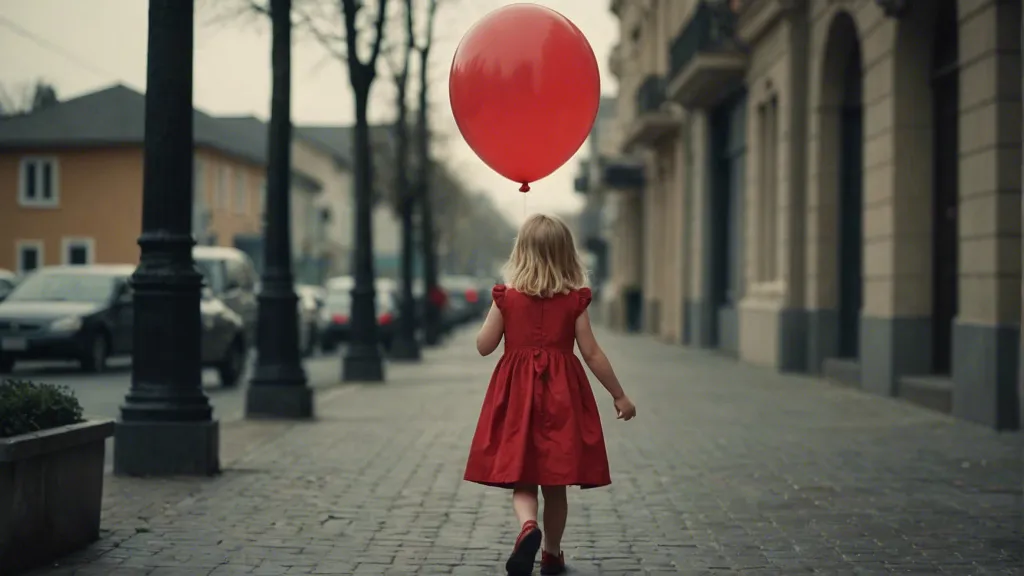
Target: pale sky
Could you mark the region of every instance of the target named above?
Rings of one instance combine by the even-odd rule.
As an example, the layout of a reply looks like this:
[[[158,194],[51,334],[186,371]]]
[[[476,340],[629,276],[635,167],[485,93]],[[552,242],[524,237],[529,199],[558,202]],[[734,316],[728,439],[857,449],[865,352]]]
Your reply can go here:
[[[61,100],[120,82],[139,90],[145,90],[148,1],[142,0],[0,0],[0,84],[17,87],[40,77],[54,84]],[[443,0],[438,15],[436,40],[431,57],[432,123],[450,135],[444,155],[470,188],[487,192],[516,225],[526,212],[567,211],[578,208],[581,200],[571,187],[580,154],[552,175],[533,185],[525,200],[517,185],[492,172],[478,159],[459,136],[452,117],[447,94],[448,70],[459,40],[474,23],[491,10],[514,2],[503,0]],[[257,21],[217,22],[212,11],[240,0],[198,0],[195,52],[194,105],[211,114],[253,114],[265,119],[269,114],[270,80],[270,43],[268,23]],[[293,85],[292,116],[295,123],[352,123],[353,107],[346,69],[338,62],[325,59],[325,51],[313,41],[296,36],[293,51]],[[617,24],[605,0],[542,0],[535,2],[563,13],[584,32],[594,49],[602,72],[602,93],[614,94],[618,88],[607,67],[608,55],[618,36]],[[376,82],[370,109],[371,121],[388,121],[393,109],[388,77],[382,73]],[[25,38],[8,25],[8,20],[41,38],[42,42]]]

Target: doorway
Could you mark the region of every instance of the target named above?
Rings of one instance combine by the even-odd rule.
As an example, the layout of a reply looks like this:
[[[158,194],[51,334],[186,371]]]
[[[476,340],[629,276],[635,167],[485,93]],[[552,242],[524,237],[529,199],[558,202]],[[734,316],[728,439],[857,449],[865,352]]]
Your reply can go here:
[[[933,111],[933,191],[932,332],[932,372],[944,376],[951,372],[952,341],[952,325],[957,312],[958,264],[958,173],[959,153],[958,130],[959,114],[958,25],[956,0],[937,0],[936,5],[936,19],[932,50],[931,88]]]
[[[839,126],[839,147],[837,221],[838,225],[837,244],[837,304],[838,336],[837,357],[847,359],[859,358],[860,311],[862,306],[863,261],[863,143],[862,69],[859,45],[853,41],[843,65]]]
[[[739,349],[738,304],[743,295],[744,172],[746,147],[745,95],[741,93],[724,102],[711,114],[711,164],[712,168],[710,193],[712,240],[709,266],[712,276],[711,302],[715,311],[713,342],[718,349],[729,354],[737,354]]]

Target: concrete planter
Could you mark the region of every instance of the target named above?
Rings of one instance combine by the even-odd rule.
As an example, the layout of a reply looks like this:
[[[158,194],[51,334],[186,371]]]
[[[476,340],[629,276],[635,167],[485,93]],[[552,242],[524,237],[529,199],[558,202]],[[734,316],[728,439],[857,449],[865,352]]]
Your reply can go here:
[[[0,439],[0,574],[10,574],[49,562],[89,544],[99,537],[104,470],[105,440],[115,432],[113,420],[86,422],[8,438]]]

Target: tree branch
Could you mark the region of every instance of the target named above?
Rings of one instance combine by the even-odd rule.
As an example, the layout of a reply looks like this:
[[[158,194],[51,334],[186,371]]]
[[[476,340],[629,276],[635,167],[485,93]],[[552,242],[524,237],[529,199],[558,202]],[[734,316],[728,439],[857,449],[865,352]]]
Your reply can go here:
[[[375,36],[372,50],[368,65],[374,67],[381,49],[381,46],[384,35],[384,23],[386,19],[386,14],[387,0],[378,0],[378,11],[375,26]]]
[[[416,49],[425,56],[429,53],[433,40],[435,18],[439,2],[438,0],[429,0],[427,18],[427,22],[426,35],[422,44],[416,46]]]
[[[359,58],[357,50],[357,30],[356,19],[357,13],[361,6],[361,3],[357,4],[356,0],[341,0],[341,6],[344,17],[346,35],[347,61],[351,69],[363,65]]]
[[[314,18],[308,13],[293,6],[292,17],[293,28],[309,33],[320,46],[332,57],[344,61],[347,57],[346,53],[338,48],[341,37],[326,33],[314,23]],[[246,6],[237,13],[229,13],[219,18],[213,19],[209,22],[214,22],[238,18],[246,12],[258,14],[269,18],[270,14],[269,6],[258,0],[248,0]]]

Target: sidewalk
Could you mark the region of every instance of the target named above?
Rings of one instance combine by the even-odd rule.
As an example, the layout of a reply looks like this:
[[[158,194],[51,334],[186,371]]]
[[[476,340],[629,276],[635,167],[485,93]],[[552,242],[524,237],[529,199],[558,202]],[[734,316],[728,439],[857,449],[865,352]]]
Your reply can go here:
[[[814,379],[788,376],[639,337],[598,334],[638,408],[638,418],[628,424],[615,421],[607,394],[594,382],[604,413],[613,484],[610,488],[570,493],[571,516],[565,544],[567,559],[579,575],[688,574],[1018,574],[1022,563],[1021,435],[1002,435],[906,404],[838,387]],[[318,397],[318,422],[304,424],[224,423],[226,473],[213,480],[148,480],[108,478],[103,538],[91,548],[33,576],[206,575],[239,574],[497,575],[516,533],[506,492],[461,482],[465,457],[494,358],[478,358],[467,331],[443,349],[429,352],[422,365],[390,365],[386,385],[339,387]]]

